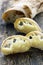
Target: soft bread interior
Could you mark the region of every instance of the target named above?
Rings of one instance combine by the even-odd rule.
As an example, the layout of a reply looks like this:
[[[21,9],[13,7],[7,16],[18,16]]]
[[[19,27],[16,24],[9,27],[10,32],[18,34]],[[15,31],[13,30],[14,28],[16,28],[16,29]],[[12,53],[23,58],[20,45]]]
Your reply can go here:
[[[16,19],[21,17],[25,17],[25,14],[21,11],[13,9],[8,9],[7,11],[3,13],[2,17],[8,24],[8,22],[13,23]]]

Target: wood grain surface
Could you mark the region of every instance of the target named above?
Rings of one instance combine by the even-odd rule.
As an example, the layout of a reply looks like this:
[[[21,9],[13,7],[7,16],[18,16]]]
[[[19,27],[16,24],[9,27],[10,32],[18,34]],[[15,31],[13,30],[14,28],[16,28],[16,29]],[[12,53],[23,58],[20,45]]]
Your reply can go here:
[[[26,35],[21,33],[20,33],[15,30],[13,26],[13,24],[6,24],[2,19],[2,14],[6,9],[9,3],[9,0],[0,0],[0,4],[1,2],[0,7],[0,65],[43,65],[43,51],[39,50],[40,49],[31,48],[30,51],[24,53],[20,53],[11,55],[5,56],[1,53],[1,45],[3,40],[7,37],[11,35],[17,34]],[[39,13],[41,14],[35,15],[37,16],[33,19],[36,20],[38,24],[39,24],[42,29],[43,29],[43,13]]]

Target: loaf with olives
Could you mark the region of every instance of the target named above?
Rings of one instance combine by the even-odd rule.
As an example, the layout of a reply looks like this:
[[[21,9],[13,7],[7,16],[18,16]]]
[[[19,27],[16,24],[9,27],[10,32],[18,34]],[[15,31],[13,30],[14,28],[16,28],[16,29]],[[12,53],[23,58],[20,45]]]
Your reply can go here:
[[[16,19],[15,23],[14,21],[14,26],[17,31],[24,33],[26,33],[26,34],[32,31],[36,31],[34,30],[38,31],[42,31],[38,24],[33,20],[29,18],[27,18],[23,17],[25,18],[20,18]]]
[[[31,47],[37,48],[43,50],[43,33],[42,33],[38,31],[33,31],[29,33],[25,36],[31,39],[31,44],[32,46]]]
[[[11,36],[5,39],[2,44],[1,46],[1,50],[4,55],[7,55],[15,53],[20,53],[25,52],[29,50],[31,46],[30,41],[31,40],[26,37],[21,35],[14,35],[12,36]]]

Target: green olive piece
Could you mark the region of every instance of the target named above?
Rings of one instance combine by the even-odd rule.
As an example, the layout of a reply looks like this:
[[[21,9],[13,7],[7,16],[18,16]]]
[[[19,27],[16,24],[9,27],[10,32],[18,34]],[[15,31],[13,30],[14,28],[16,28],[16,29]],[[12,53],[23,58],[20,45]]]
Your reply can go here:
[[[32,39],[32,36],[30,36],[29,39]]]
[[[16,40],[16,39],[14,39],[13,41],[15,44]]]
[[[22,27],[23,23],[24,22],[20,22],[19,26],[20,24]]]

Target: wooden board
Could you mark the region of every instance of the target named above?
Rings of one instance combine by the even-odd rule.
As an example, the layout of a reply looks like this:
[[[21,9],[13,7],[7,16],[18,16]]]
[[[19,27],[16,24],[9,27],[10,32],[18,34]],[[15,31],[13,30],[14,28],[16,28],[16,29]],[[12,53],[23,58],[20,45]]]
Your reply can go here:
[[[11,55],[5,56],[1,53],[1,48],[0,51],[0,65],[43,65],[43,51],[39,50],[40,49],[31,48],[30,51],[24,53],[20,53]],[[18,32],[14,29],[13,24],[6,24],[2,19],[2,14],[5,10],[7,6],[9,1],[8,0],[4,0],[2,3],[0,0],[1,5],[0,3],[0,49],[1,47],[2,41],[8,36],[16,34],[18,34],[25,35],[23,34]],[[38,14],[34,19],[35,20],[36,20],[38,24],[39,24],[42,29],[43,29],[43,13]]]

